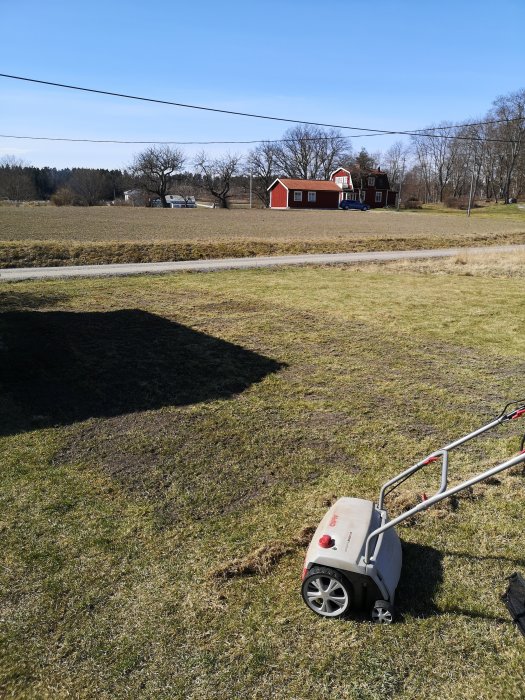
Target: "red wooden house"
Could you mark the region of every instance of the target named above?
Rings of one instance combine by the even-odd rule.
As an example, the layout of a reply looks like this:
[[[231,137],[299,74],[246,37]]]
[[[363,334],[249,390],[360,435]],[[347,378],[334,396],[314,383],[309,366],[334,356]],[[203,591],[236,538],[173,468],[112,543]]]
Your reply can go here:
[[[309,180],[286,178],[277,178],[268,189],[270,193],[270,208],[279,209],[299,209],[338,209],[342,189],[332,180]]]
[[[347,187],[343,184],[342,199],[346,199],[359,201],[368,205],[372,208],[380,208],[388,206],[395,206],[397,193],[390,189],[388,175],[379,169],[364,173],[354,174],[355,186],[350,176],[351,186]],[[343,171],[351,175],[344,169],[341,168],[332,174],[331,179],[342,182]]]
[[[364,173],[359,173],[353,177],[358,185],[355,185],[349,170],[341,167],[331,173],[329,180],[312,180],[285,178],[277,178],[268,189],[270,193],[270,208],[279,209],[301,208],[305,209],[337,209],[341,201],[346,199],[359,201],[368,205],[372,208],[379,208],[387,206],[395,206],[397,193],[390,188],[387,174],[379,169]]]

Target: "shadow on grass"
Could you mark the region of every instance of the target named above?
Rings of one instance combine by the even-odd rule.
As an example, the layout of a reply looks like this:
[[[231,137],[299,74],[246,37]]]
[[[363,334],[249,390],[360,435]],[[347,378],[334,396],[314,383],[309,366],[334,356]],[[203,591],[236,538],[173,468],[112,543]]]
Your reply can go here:
[[[403,564],[401,576],[396,595],[396,609],[401,619],[406,615],[422,618],[438,616],[449,614],[466,616],[475,619],[482,619],[504,623],[510,622],[507,618],[483,613],[479,611],[456,607],[444,609],[438,608],[434,599],[443,579],[443,557],[453,555],[482,559],[486,557],[473,557],[459,553],[441,552],[431,547],[403,541],[402,545],[403,549]]]
[[[401,618],[407,614],[417,617],[426,617],[439,614],[434,598],[443,580],[443,554],[433,547],[402,541],[403,557],[401,576],[396,595],[396,608]]]
[[[121,310],[107,313],[38,312],[9,312],[0,315],[0,372],[3,398],[0,408],[0,434],[11,434],[37,428],[69,424],[92,417],[108,417],[167,406],[186,405],[235,395],[282,367],[280,363],[241,347],[141,310]]]

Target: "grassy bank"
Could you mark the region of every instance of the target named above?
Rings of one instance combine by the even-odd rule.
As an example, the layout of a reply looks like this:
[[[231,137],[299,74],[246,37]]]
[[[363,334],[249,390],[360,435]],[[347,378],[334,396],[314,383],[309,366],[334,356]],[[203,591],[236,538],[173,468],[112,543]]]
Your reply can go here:
[[[2,630],[0,689],[7,698],[305,698],[522,698],[525,649],[499,598],[508,575],[523,567],[523,472],[517,470],[400,530],[405,561],[398,599],[401,622],[384,630],[359,620],[338,623],[317,619],[301,602],[299,590],[305,539],[335,495],[375,497],[381,482],[404,466],[496,413],[507,397],[523,396],[523,282],[518,267],[486,261],[483,269],[463,260],[410,266],[261,270],[200,275],[12,284],[1,287],[3,353],[1,536]],[[520,426],[515,421],[450,464],[457,479],[518,450]],[[438,483],[433,470],[409,488],[409,500]],[[391,501],[392,514],[404,506],[401,501]]]

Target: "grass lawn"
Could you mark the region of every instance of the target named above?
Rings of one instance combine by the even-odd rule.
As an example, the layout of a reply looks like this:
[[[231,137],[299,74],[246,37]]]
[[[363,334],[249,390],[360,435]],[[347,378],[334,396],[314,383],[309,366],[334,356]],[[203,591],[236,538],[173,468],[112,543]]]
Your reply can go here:
[[[512,205],[477,209],[470,218],[456,210],[433,209],[411,212],[376,210],[366,212],[320,211],[222,210],[172,210],[119,207],[104,207],[0,206],[0,267],[10,267],[162,261],[280,254],[354,252],[365,250],[391,250],[525,242],[525,211]]]
[[[524,644],[500,599],[510,573],[523,569],[524,473],[519,468],[400,529],[405,559],[398,595],[399,623],[379,628],[359,619],[337,622],[316,618],[300,599],[300,579],[308,528],[315,525],[335,496],[376,497],[380,483],[437,447],[488,420],[510,399],[524,396],[523,272],[518,262],[483,261],[452,261],[355,267],[256,270],[170,276],[15,283],[0,287],[3,385],[1,447],[0,537],[1,625],[0,694],[6,698],[282,698],[437,699],[523,698]],[[520,443],[518,420],[452,458],[451,473],[458,480],[515,453]],[[389,502],[392,514],[438,483],[432,466],[400,497]]]

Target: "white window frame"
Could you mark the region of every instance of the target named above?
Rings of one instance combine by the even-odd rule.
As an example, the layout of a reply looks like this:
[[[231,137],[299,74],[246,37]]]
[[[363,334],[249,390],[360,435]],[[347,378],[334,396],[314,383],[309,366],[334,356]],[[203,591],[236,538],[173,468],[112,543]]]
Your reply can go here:
[[[374,187],[375,185],[375,177],[373,176],[369,176],[368,179],[368,186],[370,187]]]
[[[382,203],[382,194],[384,194],[380,191],[376,191],[375,196],[375,203]]]
[[[303,196],[302,198],[303,192],[301,191],[295,190],[294,193],[294,202],[302,202]]]
[[[354,191],[350,191],[352,192],[348,192],[344,193],[344,199],[352,201],[357,201],[358,197],[358,193]]]
[[[308,191],[307,195],[307,199],[309,203],[316,203],[316,191]]]
[[[361,203],[365,203],[366,195],[366,191],[362,189],[359,193],[359,200]]]

